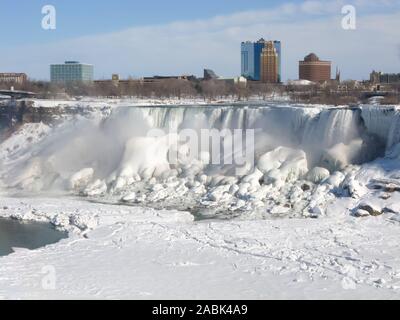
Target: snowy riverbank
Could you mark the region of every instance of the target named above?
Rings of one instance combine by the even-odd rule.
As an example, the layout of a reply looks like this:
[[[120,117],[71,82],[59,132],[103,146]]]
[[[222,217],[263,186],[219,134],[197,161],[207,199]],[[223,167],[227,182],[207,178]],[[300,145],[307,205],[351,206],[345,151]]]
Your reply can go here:
[[[21,251],[9,256],[0,258],[0,297],[6,299],[78,298],[192,299],[314,299],[365,298],[369,299],[400,298],[400,258],[398,244],[398,225],[385,216],[363,219],[346,216],[313,220],[307,219],[296,219],[212,221],[194,222],[192,216],[188,213],[95,204],[84,201],[61,199],[32,199],[0,198],[0,215],[54,222],[65,226],[74,225],[69,238],[58,243],[32,252]],[[50,269],[55,272],[55,286],[48,289],[42,286]],[[75,224],[82,228],[89,227],[84,238]]]

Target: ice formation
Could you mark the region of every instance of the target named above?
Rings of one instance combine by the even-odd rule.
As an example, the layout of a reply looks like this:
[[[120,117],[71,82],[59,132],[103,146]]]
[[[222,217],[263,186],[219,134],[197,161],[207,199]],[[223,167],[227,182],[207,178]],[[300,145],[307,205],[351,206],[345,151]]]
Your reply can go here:
[[[35,140],[36,145],[26,144],[26,149],[5,153],[4,146],[9,146],[10,140],[1,144],[2,166],[0,170],[2,184],[8,187],[32,191],[66,191],[94,197],[99,196],[119,199],[125,202],[169,205],[175,207],[207,207],[216,211],[284,214],[290,211],[308,216],[324,214],[326,200],[334,196],[338,188],[354,197],[361,197],[365,192],[367,182],[354,178],[360,165],[366,163],[386,154],[392,158],[399,153],[400,131],[399,109],[395,107],[362,106],[358,107],[313,107],[285,105],[235,106],[186,106],[122,107],[114,109],[113,113],[104,119],[82,120],[53,129],[45,138]],[[233,163],[212,164],[210,146],[200,141],[197,157],[187,161],[188,143],[180,139],[179,133],[188,128],[200,136],[203,129],[226,131],[255,129],[254,162],[240,165]],[[165,135],[149,136],[149,130],[162,129]],[[176,154],[176,163],[169,162],[171,153]],[[220,159],[227,159],[225,153]]]

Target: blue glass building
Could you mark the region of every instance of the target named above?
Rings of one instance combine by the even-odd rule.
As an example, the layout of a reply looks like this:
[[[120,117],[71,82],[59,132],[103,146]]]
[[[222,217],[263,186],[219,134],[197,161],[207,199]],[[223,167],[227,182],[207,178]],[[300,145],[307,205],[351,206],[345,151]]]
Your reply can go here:
[[[51,82],[61,83],[66,82],[89,82],[93,81],[94,75],[94,69],[93,65],[85,64],[80,63],[76,61],[67,61],[63,64],[55,64],[50,66],[50,74]]]
[[[279,83],[282,82],[282,60],[281,55],[282,51],[281,46],[281,41],[274,40],[274,46],[277,52],[278,56],[278,81]]]
[[[246,78],[250,80],[260,81],[261,77],[261,54],[266,42],[264,39],[261,39],[256,42],[252,42],[248,41],[241,44],[241,75]],[[281,65],[282,61],[281,56],[282,51],[281,48],[281,41],[274,41],[274,45],[278,54],[278,63],[279,67],[278,76],[280,83],[282,78],[281,73],[282,72]]]
[[[255,80],[256,75],[255,66],[255,47],[254,43],[250,42],[242,42],[241,47],[241,75],[246,78],[248,79]]]

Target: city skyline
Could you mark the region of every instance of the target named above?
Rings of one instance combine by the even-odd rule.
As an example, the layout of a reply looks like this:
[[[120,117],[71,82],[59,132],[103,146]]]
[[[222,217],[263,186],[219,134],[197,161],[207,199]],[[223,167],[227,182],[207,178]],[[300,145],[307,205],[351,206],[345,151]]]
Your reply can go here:
[[[262,77],[262,58],[264,50],[267,44],[270,40],[266,40],[262,38],[254,42],[250,41],[245,41],[241,43],[241,76],[245,77],[250,80],[259,81]],[[282,76],[281,69],[282,71],[282,61],[281,57],[282,51],[282,46],[280,40],[273,40],[273,46],[275,47],[278,58],[277,64],[278,68],[277,72],[278,76],[277,82],[281,82]]]
[[[291,1],[280,4],[276,1],[265,3],[258,1],[246,1],[246,5],[230,5],[226,0],[205,10],[198,10],[197,14],[191,10],[193,6],[184,6],[180,1],[172,1],[169,10],[182,6],[174,15],[168,15],[169,20],[150,15],[146,6],[138,4],[138,9],[146,19],[131,19],[122,13],[121,19],[114,18],[128,5],[127,0],[90,9],[86,3],[75,18],[64,11],[70,11],[74,1],[64,4],[59,1],[52,1],[57,10],[57,29],[50,31],[40,30],[42,1],[33,1],[28,4],[18,5],[21,12],[23,6],[29,6],[31,15],[37,9],[35,20],[27,19],[22,25],[5,35],[0,56],[0,71],[5,72],[24,72],[34,79],[49,80],[48,65],[66,60],[75,60],[96,65],[95,79],[109,78],[112,73],[118,73],[123,77],[131,76],[135,77],[150,76],[157,74],[192,74],[200,76],[204,68],[208,68],[225,77],[240,76],[240,61],[239,48],[242,41],[264,38],[281,40],[283,45],[282,64],[282,80],[298,79],[298,63],[308,52],[315,52],[334,63],[333,68],[340,67],[343,79],[368,79],[371,69],[386,72],[398,72],[400,63],[398,32],[400,17],[400,1],[376,1],[372,4],[360,0],[355,1]],[[357,30],[343,30],[341,26],[341,7],[346,3],[353,3],[357,10]],[[7,0],[4,7],[11,13],[1,24],[9,23],[17,7]],[[71,20],[82,26],[82,19],[86,21],[87,28],[72,28]],[[109,22],[102,19],[106,8],[111,12]],[[36,27],[29,26],[35,21]]]

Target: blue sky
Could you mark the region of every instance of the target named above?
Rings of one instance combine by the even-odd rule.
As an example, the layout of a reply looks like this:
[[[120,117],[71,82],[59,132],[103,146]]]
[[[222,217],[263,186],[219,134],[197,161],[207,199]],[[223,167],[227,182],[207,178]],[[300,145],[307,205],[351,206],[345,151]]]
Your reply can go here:
[[[2,31],[0,57],[0,71],[27,72],[30,77],[37,79],[49,79],[49,64],[72,59],[94,64],[96,78],[109,78],[114,71],[124,77],[138,77],[159,74],[190,74],[201,75],[203,68],[211,68],[223,76],[237,76],[240,72],[240,42],[244,40],[256,40],[261,37],[281,40],[283,47],[283,79],[294,79],[298,77],[297,62],[310,52],[314,51],[323,59],[328,59],[341,69],[345,78],[365,79],[372,69],[400,73],[400,0],[290,0],[286,1],[248,0],[146,0],[81,1],[73,0],[0,0],[2,15],[0,26]],[[357,8],[357,29],[350,31],[341,29],[342,6],[351,3]],[[55,5],[57,12],[57,30],[46,31],[41,28],[42,7],[48,4]]]
[[[8,44],[14,44],[30,42],[43,42],[84,35],[110,32],[136,26],[162,24],[180,20],[188,20],[201,19],[248,10],[264,9],[278,5],[281,1],[277,0],[180,0],[111,0],[103,0],[99,1],[89,0],[0,0],[2,12],[7,12],[0,21],[1,26],[13,26],[9,33],[2,34],[2,41]],[[49,3],[57,8],[57,31],[48,33],[40,28],[41,14],[41,8]]]

